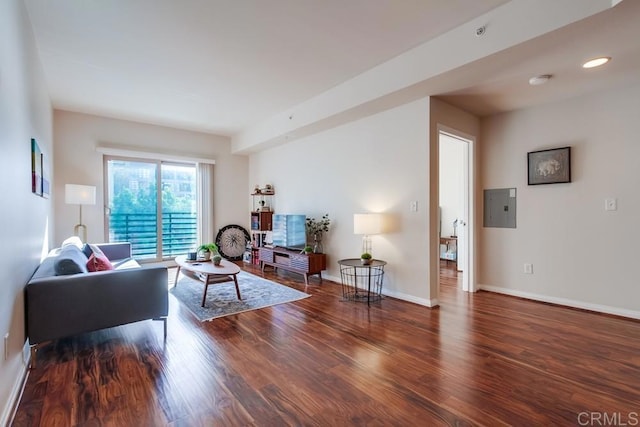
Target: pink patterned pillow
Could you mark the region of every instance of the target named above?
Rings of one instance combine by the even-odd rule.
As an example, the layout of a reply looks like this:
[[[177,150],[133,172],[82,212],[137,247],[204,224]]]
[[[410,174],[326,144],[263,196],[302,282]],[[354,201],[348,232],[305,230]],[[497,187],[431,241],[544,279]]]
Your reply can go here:
[[[87,268],[89,272],[103,271],[110,270],[114,270],[114,267],[108,259],[104,254],[98,254],[94,252],[90,257],[87,263]]]

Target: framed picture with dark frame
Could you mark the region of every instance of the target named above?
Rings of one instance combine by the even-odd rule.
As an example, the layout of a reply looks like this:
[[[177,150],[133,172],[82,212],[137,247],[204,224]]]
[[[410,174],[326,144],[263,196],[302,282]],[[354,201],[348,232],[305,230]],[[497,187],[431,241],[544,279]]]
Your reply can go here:
[[[571,183],[571,147],[560,148],[536,151],[527,153],[528,171],[528,185],[552,184],[559,183]]]
[[[43,196],[43,156],[39,146],[35,139],[31,138],[31,169],[32,167],[31,181],[32,193],[38,196]]]

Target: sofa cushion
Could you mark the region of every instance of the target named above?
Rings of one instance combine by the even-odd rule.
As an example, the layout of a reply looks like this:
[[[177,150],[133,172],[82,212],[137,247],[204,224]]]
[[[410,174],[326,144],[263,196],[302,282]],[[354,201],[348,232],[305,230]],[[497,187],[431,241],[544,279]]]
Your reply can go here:
[[[117,260],[112,262],[116,270],[122,270],[136,268],[140,268],[141,266],[140,265],[135,259],[131,258],[126,258],[128,259]]]
[[[83,252],[87,258],[89,258],[93,252],[93,251],[90,244],[86,243],[85,243],[82,249]]]
[[[131,258],[132,256],[131,247],[131,243],[127,242],[116,242],[112,243],[103,243],[90,246],[95,246],[102,250],[102,251],[108,258],[111,262],[115,264],[115,262],[119,260]]]
[[[99,246],[92,244],[89,245],[92,252],[92,253],[103,257],[108,258],[100,248]]]
[[[95,253],[102,256],[105,256],[104,252],[102,251],[98,245],[86,243],[83,247],[82,249],[83,253],[88,257],[86,258],[90,258],[91,255]]]
[[[55,260],[54,265],[55,275],[69,275],[82,273],[86,273],[86,268],[83,269],[76,261],[70,258],[59,258]]]
[[[56,275],[55,268],[55,261],[57,260],[60,250],[58,247],[50,252],[46,258],[44,258],[34,273],[31,279],[35,279],[54,276]]]
[[[103,271],[112,270],[115,268],[114,267],[109,260],[105,255],[100,253],[95,252],[91,254],[91,255],[87,263],[87,268],[89,272]]]
[[[86,265],[87,259],[83,252],[73,244],[62,247],[54,262],[55,275],[64,275],[84,273],[88,272]]]

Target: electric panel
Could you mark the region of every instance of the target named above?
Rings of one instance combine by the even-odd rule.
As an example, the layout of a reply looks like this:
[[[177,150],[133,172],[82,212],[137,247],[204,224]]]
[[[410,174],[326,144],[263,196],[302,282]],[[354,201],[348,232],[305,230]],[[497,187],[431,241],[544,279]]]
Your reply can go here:
[[[507,228],[516,228],[516,188],[506,188],[504,189],[490,189],[484,190],[484,219],[483,223],[484,227]]]

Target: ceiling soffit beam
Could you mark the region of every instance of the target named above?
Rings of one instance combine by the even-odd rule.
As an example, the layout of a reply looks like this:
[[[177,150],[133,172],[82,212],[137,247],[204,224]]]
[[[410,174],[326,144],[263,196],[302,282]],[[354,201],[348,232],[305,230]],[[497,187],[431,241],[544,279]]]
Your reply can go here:
[[[292,108],[242,131],[232,137],[232,153],[237,154],[246,154],[281,144],[337,126],[431,94],[429,80],[479,59],[512,47],[610,8],[616,0],[538,0],[534,2],[526,1],[511,1],[436,38],[406,52]],[[476,36],[476,29],[486,25],[486,30],[482,36]]]

